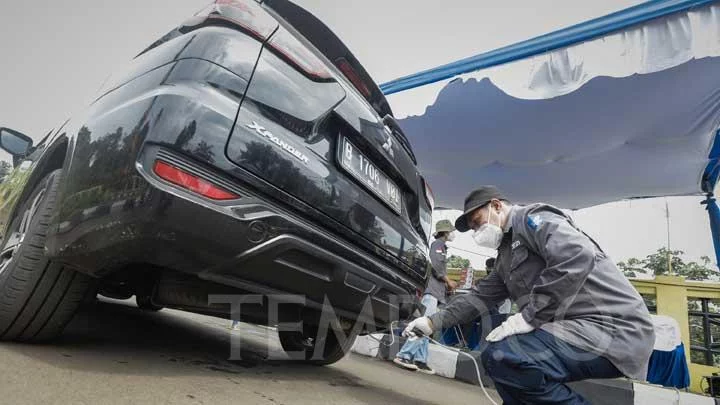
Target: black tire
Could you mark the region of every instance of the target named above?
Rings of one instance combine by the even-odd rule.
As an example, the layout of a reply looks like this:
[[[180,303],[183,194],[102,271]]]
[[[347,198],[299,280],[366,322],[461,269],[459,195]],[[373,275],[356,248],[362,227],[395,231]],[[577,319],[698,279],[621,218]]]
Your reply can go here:
[[[164,307],[157,305],[153,303],[150,295],[145,294],[136,295],[136,303],[139,308],[146,311],[158,311],[163,309]]]
[[[50,221],[55,208],[61,171],[57,170],[51,173],[36,186],[29,198],[19,207],[17,216],[13,219],[3,242],[2,255],[0,259],[0,340],[35,342],[45,341],[58,337],[84,300],[95,293],[95,281],[88,276],[48,260],[44,253],[44,249]]]
[[[329,327],[324,336],[319,337],[318,326],[311,326],[306,327],[303,333],[295,331],[278,331],[280,344],[287,353],[300,353],[299,357],[291,355],[292,360],[301,361],[307,364],[322,366],[333,364],[342,359],[349,351],[356,339],[355,335],[349,336],[342,331],[338,332],[343,336],[348,336],[342,342],[338,338],[336,332]],[[322,353],[315,354],[315,348],[321,344],[322,349]]]

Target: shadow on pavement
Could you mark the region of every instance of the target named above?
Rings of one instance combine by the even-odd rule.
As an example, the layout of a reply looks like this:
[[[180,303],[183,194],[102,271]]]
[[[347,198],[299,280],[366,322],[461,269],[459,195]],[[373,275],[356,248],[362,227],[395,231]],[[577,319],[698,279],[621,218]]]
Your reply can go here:
[[[268,353],[279,350],[273,347],[269,350],[262,335],[267,332],[276,333],[264,328],[246,327],[243,331],[233,332],[223,327],[228,321],[165,310],[158,312],[146,312],[129,305],[101,301],[84,307],[73,320],[59,339],[49,344],[2,343],[3,348],[55,367],[107,374],[165,377],[195,375],[206,377],[216,375],[236,384],[247,384],[249,380],[256,379],[263,384],[275,382],[325,382],[332,387],[347,388],[355,398],[364,397],[372,404],[376,398],[382,398],[382,403],[413,404],[429,403],[386,388],[373,386],[352,373],[333,366],[325,367],[309,366],[286,360],[267,360]],[[249,332],[255,336],[249,339],[242,337],[241,360],[230,361],[231,336],[241,336]],[[267,341],[277,346],[277,337],[272,337]]]

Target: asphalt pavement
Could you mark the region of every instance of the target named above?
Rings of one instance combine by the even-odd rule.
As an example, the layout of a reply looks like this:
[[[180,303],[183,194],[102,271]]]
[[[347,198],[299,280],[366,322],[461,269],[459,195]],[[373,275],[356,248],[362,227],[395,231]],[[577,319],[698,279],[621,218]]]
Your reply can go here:
[[[441,377],[424,375],[399,369],[388,362],[352,354],[332,366],[322,367],[302,365],[288,360],[279,345],[276,332],[272,329],[242,324],[241,331],[230,331],[226,320],[166,309],[156,313],[142,311],[129,302],[102,301],[83,308],[57,341],[44,345],[0,343],[0,404],[213,404],[313,405],[330,404],[489,404],[478,387]]]

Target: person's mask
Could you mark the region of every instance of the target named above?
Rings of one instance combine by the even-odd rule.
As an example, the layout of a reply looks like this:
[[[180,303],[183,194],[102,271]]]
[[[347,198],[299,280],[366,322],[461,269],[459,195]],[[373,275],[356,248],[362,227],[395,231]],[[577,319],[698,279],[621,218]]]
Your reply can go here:
[[[455,232],[450,232],[447,236],[447,242],[451,242],[455,240]]]
[[[474,240],[479,246],[495,250],[497,250],[501,243],[503,236],[503,231],[500,225],[500,216],[489,205],[488,209],[489,211],[488,222],[482,225],[478,230],[474,232],[473,237]],[[497,218],[497,224],[494,224],[492,219],[493,213]]]

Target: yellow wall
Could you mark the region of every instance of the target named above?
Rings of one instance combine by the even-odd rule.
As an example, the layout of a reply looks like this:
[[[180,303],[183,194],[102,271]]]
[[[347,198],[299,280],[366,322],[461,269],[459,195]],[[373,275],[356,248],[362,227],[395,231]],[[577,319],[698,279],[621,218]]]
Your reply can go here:
[[[462,275],[463,269],[457,268],[447,268],[447,273],[449,278],[457,282],[464,281]],[[485,271],[474,270],[474,280],[476,281],[483,277],[487,275]]]
[[[462,269],[456,268],[448,268],[447,271],[448,278],[452,280],[457,282],[461,281],[462,275]]]
[[[720,283],[705,283],[685,281],[683,277],[658,276],[653,280],[631,280],[631,282],[641,294],[655,295],[657,302],[657,314],[669,316],[673,318],[679,323],[682,340],[684,345],[691,375],[691,391],[701,392],[700,386],[703,376],[709,375],[714,372],[720,372],[720,368],[690,363],[690,335],[687,306],[688,297],[697,298],[720,298]]]

